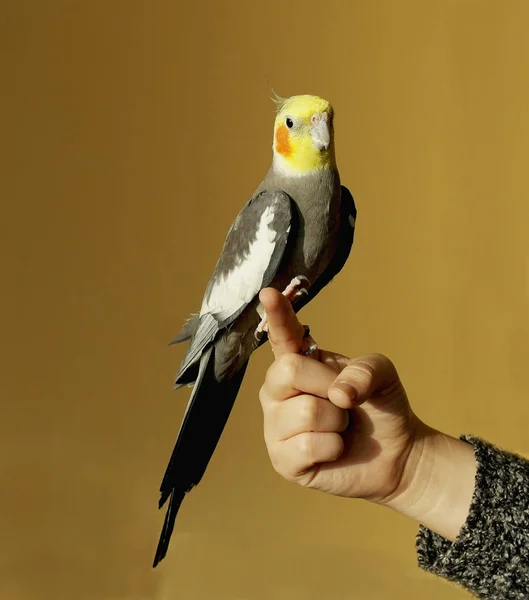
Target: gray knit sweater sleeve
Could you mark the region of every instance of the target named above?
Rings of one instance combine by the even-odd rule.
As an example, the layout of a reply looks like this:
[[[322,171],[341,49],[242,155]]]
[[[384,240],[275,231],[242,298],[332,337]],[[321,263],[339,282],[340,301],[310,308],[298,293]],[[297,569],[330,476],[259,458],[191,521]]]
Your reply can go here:
[[[477,471],[475,489],[468,517],[457,538],[453,543],[424,527],[420,527],[416,540],[419,566],[425,570],[457,583],[481,599],[494,600],[529,599],[529,461],[517,455],[501,450],[478,438],[471,436],[461,436],[463,440],[473,445],[477,463]]]

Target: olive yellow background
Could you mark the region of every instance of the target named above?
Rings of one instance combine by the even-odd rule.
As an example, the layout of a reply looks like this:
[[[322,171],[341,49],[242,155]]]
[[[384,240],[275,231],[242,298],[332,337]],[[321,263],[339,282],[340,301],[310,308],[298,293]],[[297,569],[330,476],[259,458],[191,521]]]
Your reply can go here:
[[[216,1],[122,0],[0,0],[1,387],[0,412],[0,599],[7,600],[379,600],[399,598],[455,599],[469,597],[455,586],[419,570],[413,544],[418,525],[386,509],[306,491],[285,482],[271,469],[264,444],[258,391],[272,356],[267,346],[254,356],[234,411],[206,475],[182,506],[167,559],[154,571],[150,568],[164,513],[157,511],[158,488],[187,400],[187,390],[172,392],[172,381],[184,349],[166,346],[190,312],[196,310],[230,223],[269,167],[274,113],[269,84],[282,96],[308,92],[326,97],[335,106],[337,155],[343,182],[350,187],[358,206],[356,243],[345,270],[302,314],[320,345],[351,354],[385,352],[396,362],[417,413],[428,423],[451,434],[475,433],[515,452],[527,453],[529,326],[529,4],[523,0]]]

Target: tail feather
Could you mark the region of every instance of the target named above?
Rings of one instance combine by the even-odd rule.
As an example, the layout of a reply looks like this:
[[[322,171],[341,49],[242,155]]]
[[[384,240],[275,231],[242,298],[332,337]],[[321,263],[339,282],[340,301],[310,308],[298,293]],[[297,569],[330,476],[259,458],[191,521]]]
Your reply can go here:
[[[196,314],[192,314],[189,319],[187,319],[181,331],[177,335],[169,344],[170,345],[178,344],[188,340],[192,338],[195,333],[198,326],[199,321],[199,317],[198,313]]]
[[[187,492],[174,489],[171,495],[164,522],[157,548],[153,564],[154,569],[166,556],[171,536],[173,531],[176,518],[179,508]]]
[[[154,563],[154,567],[165,557],[168,548],[176,517],[181,503],[186,493],[199,483],[215,450],[229,416],[243,379],[247,366],[247,361],[229,380],[217,381],[214,371],[215,357],[214,347],[210,347],[201,358],[197,378],[178,435],[177,440],[160,488],[161,495],[159,503],[160,509],[170,497],[170,500]]]

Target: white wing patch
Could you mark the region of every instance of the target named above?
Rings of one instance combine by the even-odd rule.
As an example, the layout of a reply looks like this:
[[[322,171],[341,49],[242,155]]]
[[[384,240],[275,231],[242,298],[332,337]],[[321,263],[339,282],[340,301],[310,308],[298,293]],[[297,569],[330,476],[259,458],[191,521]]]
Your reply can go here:
[[[200,312],[201,316],[207,313],[211,314],[220,321],[225,319],[251,301],[259,291],[265,273],[269,265],[276,243],[277,234],[270,226],[274,218],[274,206],[268,206],[261,215],[254,240],[250,244],[246,254],[240,257],[234,268],[214,284],[209,295],[204,300]]]

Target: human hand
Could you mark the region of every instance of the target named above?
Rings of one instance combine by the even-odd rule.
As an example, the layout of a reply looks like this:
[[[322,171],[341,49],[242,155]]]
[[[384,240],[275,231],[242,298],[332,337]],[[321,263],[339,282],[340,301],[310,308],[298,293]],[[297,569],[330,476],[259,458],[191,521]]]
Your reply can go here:
[[[260,392],[264,418],[265,440],[274,469],[286,479],[304,486],[340,496],[363,498],[380,503],[390,502],[406,484],[405,478],[407,461],[417,436],[420,421],[412,411],[396,370],[389,359],[377,353],[353,359],[336,353],[319,350],[311,357],[300,354],[304,331],[287,299],[276,290],[268,289],[261,292],[261,301],[268,315],[270,341],[275,358]]]

